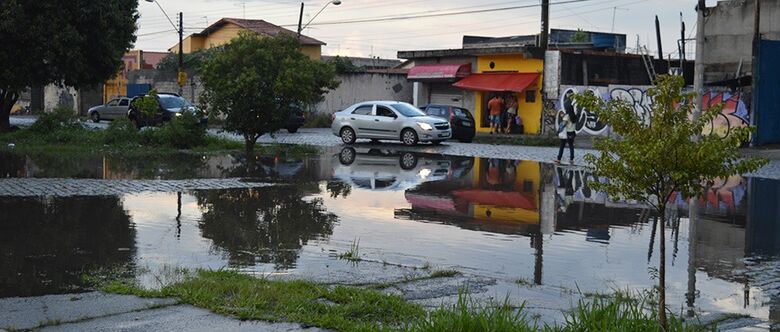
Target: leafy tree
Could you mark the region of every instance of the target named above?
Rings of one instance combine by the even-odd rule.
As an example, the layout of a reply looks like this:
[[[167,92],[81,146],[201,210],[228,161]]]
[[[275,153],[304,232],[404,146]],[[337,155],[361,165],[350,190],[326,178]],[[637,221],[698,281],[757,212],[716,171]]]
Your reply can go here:
[[[592,182],[591,187],[606,192],[612,199],[631,199],[643,202],[654,207],[660,217],[659,303],[659,318],[661,327],[666,328],[665,267],[665,234],[666,208],[675,193],[689,199],[701,196],[707,183],[719,178],[751,172],[766,164],[765,160],[751,158],[743,159],[737,149],[749,136],[753,128],[734,128],[729,137],[721,138],[717,134],[700,136],[708,124],[720,114],[722,105],[703,110],[699,118],[692,117],[694,94],[682,92],[685,83],[681,77],[663,75],[658,78],[654,87],[648,90],[648,94],[654,101],[652,108],[653,119],[648,126],[644,123],[631,105],[619,100],[606,101],[592,94],[582,94],[575,96],[575,101],[584,108],[595,111],[600,119],[611,125],[618,138],[599,138],[593,146],[601,153],[597,156],[589,153],[585,158],[595,169],[595,175],[611,179],[608,183]]]
[[[200,71],[204,89],[202,100],[209,111],[226,115],[225,130],[238,132],[244,137],[247,151],[251,153],[258,138],[267,133],[273,133],[282,128],[296,105],[306,106],[321,101],[325,92],[338,86],[333,67],[327,64],[312,60],[302,53],[298,41],[292,36],[265,37],[249,32],[244,32],[216,52],[206,60]]]
[[[575,43],[586,43],[590,41],[590,37],[588,33],[581,29],[577,29],[577,30],[573,35],[571,41]]]
[[[338,55],[328,62],[332,63],[335,67],[336,74],[343,74],[363,72],[364,68],[356,65],[351,61],[347,58],[343,58]]]
[[[67,1],[53,0],[2,0],[0,4],[0,45],[5,46],[0,49],[0,132],[10,130],[9,115],[21,92],[34,84],[58,83],[78,87],[94,85],[104,81],[117,73],[122,63],[121,58],[135,41],[136,22],[138,18],[137,0],[71,0]]]
[[[183,56],[183,70],[191,74],[197,73],[206,59],[214,52],[215,48],[203,49],[190,53],[185,53]],[[156,68],[157,70],[166,72],[175,73],[178,71],[178,53],[168,53],[158,64]]]

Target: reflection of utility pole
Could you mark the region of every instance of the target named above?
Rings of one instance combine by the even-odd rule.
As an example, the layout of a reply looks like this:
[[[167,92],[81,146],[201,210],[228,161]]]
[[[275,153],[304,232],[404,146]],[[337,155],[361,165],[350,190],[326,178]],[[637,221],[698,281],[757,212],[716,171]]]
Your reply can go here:
[[[535,255],[534,272],[534,284],[538,285],[542,285],[543,259],[543,235],[540,228],[532,237],[532,243],[535,250],[534,257]]]
[[[181,224],[182,204],[182,194],[181,192],[177,192],[177,215],[176,220],[177,224],[176,229],[176,238],[180,240],[181,234]]]
[[[695,199],[689,199],[689,217],[688,246],[688,261],[687,272],[688,276],[686,298],[687,311],[686,312],[687,317],[695,317],[696,284],[696,263],[697,248],[696,233],[697,223],[699,222],[698,207],[697,203]]]

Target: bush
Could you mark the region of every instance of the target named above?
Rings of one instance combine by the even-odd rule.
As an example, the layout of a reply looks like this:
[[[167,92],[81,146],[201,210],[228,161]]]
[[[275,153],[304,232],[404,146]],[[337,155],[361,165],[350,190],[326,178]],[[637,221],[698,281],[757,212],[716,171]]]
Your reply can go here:
[[[48,134],[53,133],[62,129],[74,129],[76,128],[83,129],[74,111],[68,108],[56,108],[51,112],[45,113],[39,116],[35,123],[30,126],[30,131],[40,134]]]
[[[322,112],[313,112],[306,115],[306,121],[304,124],[304,128],[329,128],[332,123],[332,115],[328,113]]]
[[[142,132],[142,144],[160,145],[169,146],[179,149],[189,149],[195,147],[204,145],[206,141],[206,131],[205,126],[201,126],[199,117],[191,112],[182,112],[181,115],[164,124],[158,130],[147,130]]]
[[[139,138],[139,134],[133,123],[128,118],[120,118],[111,122],[108,127],[104,132],[103,143],[109,145],[138,144]]]

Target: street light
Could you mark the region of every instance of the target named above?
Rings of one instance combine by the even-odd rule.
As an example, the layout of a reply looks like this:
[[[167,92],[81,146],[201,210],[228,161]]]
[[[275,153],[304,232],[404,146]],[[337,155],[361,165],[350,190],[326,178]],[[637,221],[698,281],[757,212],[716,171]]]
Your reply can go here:
[[[321,13],[331,4],[338,6],[343,2],[339,0],[333,0],[328,2],[309,20],[306,24],[302,26],[302,21],[304,8],[304,4],[302,1],[301,6],[298,28],[298,38],[300,39],[302,31],[309,26],[316,17]]]
[[[179,87],[179,95],[182,95],[183,91],[182,89],[184,84],[186,81],[186,76],[183,72],[183,14],[181,11],[179,14],[179,27],[176,26],[160,4],[157,0],[145,0],[146,2],[155,3],[160,9],[179,35],[179,39],[178,66],[178,75],[177,79]]]

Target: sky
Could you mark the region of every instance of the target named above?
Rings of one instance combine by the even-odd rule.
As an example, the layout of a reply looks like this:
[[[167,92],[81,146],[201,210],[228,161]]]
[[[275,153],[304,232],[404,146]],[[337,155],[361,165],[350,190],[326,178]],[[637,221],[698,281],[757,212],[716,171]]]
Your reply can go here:
[[[328,4],[303,33],[327,43],[323,48],[323,55],[362,56],[373,56],[395,59],[399,50],[411,50],[461,48],[463,35],[494,36],[529,35],[540,31],[540,0],[485,0],[481,1],[449,0],[342,0],[341,5]],[[655,36],[655,14],[660,18],[664,53],[677,57],[677,41],[680,37],[680,12],[686,24],[686,37],[695,38],[696,0],[550,0],[550,28],[575,29],[579,28],[593,31],[612,32],[614,19],[614,32],[626,34],[630,53],[636,48],[637,40],[655,55],[658,49]],[[295,31],[297,25],[301,2],[297,0],[156,0],[176,24],[177,12],[183,12],[185,35],[198,32],[223,17],[262,19]],[[149,51],[164,51],[178,43],[178,36],[171,24],[155,3],[139,0],[138,38],[134,48]],[[329,0],[305,0],[304,25],[327,4]],[[500,10],[454,15],[430,16],[460,12],[493,9]],[[693,42],[686,48],[689,60],[694,54]],[[402,19],[396,18],[421,15],[430,17]],[[708,6],[714,6],[717,0],[707,0]],[[343,23],[351,20],[360,20],[369,22]],[[505,9],[501,8],[522,6],[527,8]]]

